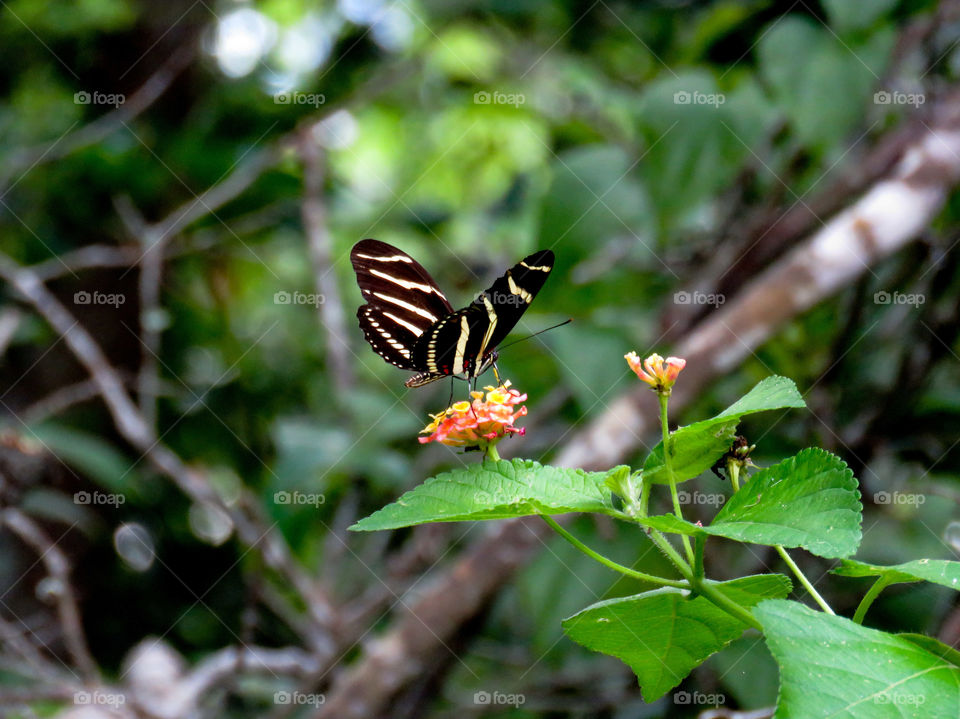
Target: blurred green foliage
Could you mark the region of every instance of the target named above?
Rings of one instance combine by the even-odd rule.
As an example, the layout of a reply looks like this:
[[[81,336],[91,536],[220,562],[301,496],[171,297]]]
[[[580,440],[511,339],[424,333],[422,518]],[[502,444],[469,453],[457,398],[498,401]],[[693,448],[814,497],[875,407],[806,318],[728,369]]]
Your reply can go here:
[[[304,169],[290,148],[242,194],[173,237],[162,280],[159,427],[164,442],[209,475],[226,498],[240,482],[254,490],[308,568],[333,571],[338,601],[358,595],[382,568],[383,537],[353,537],[346,557],[330,558],[330,527],[375,509],[443,467],[471,460],[443,447],[419,447],[414,436],[447,398],[447,386],[407,392],[402,373],[380,361],[363,343],[352,314],[360,301],[347,256],[353,242],[372,235],[420,258],[457,306],[467,302],[509,263],[540,246],[555,249],[558,268],[517,330],[529,333],[571,316],[575,323],[505,352],[500,370],[530,396],[529,434],[513,450],[544,461],[633,382],[621,358],[628,351],[663,350],[673,294],[727,246],[749,254],[747,218],[812,202],[915,109],[872,100],[888,83],[932,97],[960,73],[956,21],[930,29],[921,48],[895,62],[906,29],[937,10],[933,0],[770,2],[405,2],[122,3],[13,0],[0,6],[0,248],[24,263],[38,263],[85,246],[134,244],[115,207],[127,200],[149,221],[160,221],[302,123],[327,112],[325,197],[336,285],[342,297],[355,385],[338,387],[329,369],[330,338],[312,306],[275,304],[277,291],[317,292],[300,216]],[[869,505],[862,559],[889,564],[922,556],[951,557],[945,529],[957,515],[960,415],[956,226],[960,200],[954,195],[922,244],[884,262],[853,287],[785,327],[731,376],[719,378],[677,421],[709,417],[770,373],[796,379],[814,412],[746,422],[762,466],[812,443],[828,447],[855,468]],[[199,539],[186,501],[120,440],[100,403],[84,402],[23,428],[15,417],[51,392],[85,376],[44,323],[27,315],[6,352],[1,395],[11,429],[38,438],[62,460],[48,476],[21,486],[21,504],[51,522],[79,523],[77,576],[91,645],[111,671],[136,639],[164,632],[194,659],[230,642],[243,631],[242,609],[258,562],[231,541],[215,547]],[[555,542],[494,603],[432,707],[438,717],[460,712],[479,687],[514,687],[531,698],[524,708],[500,716],[689,716],[687,708],[662,703],[646,709],[624,668],[562,640],[559,619],[593,599],[639,591]],[[110,359],[129,376],[139,364],[136,271],[104,268],[63,273],[50,285],[104,345]],[[104,139],[48,163],[43,154],[113,108],[75,102],[75,93],[133,94],[179,46],[197,46],[195,59],[146,113],[117,121]],[[751,708],[773,700],[776,680],[760,644],[745,638],[691,678]],[[946,590],[903,587],[888,592],[874,611],[891,628],[936,632],[952,600]],[[581,521],[577,533],[616,560],[653,572],[664,563],[644,539]],[[121,521],[140,522],[152,533],[159,560],[140,575],[118,560],[110,536]],[[265,43],[246,71],[227,70],[231,44],[221,31],[240,11],[260,17],[247,41]],[[68,501],[73,492],[93,487],[126,494],[121,507],[85,507]],[[732,577],[775,561],[717,543]],[[120,308],[74,306],[71,297],[79,290],[124,293]],[[921,307],[877,305],[873,293],[896,290],[927,293]],[[928,500],[920,505],[872,505],[880,490],[922,492]],[[281,623],[263,618],[253,633],[265,645],[292,641]],[[277,505],[276,491],[322,492],[320,506]],[[277,104],[272,94],[286,90],[323,97],[323,104]],[[703,491],[727,491],[717,478],[704,476]],[[1,584],[18,576],[13,562],[3,565]],[[837,581],[835,606],[853,602]],[[412,533],[399,532],[389,546],[402,547]],[[392,73],[375,95],[370,84]],[[19,303],[5,287],[4,306]]]

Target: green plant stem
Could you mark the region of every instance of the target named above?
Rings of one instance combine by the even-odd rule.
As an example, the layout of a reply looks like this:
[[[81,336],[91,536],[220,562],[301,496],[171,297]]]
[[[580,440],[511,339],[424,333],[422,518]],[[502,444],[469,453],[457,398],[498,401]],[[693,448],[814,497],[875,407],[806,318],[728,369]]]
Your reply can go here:
[[[640,517],[644,518],[648,516],[648,510],[651,488],[651,483],[643,479],[641,474],[641,490],[638,509]]]
[[[489,459],[493,461],[499,461],[501,459],[494,443],[492,443],[487,445],[486,450],[486,454]]]
[[[663,578],[635,570],[620,564],[598,553],[590,548],[565,529],[551,517],[547,515],[540,515],[543,520],[557,533],[581,552],[609,568],[620,573],[633,578],[662,586],[667,586],[688,589],[689,585],[687,582]]]
[[[649,528],[649,537],[674,564],[683,576],[689,581],[693,573],[691,567],[663,535],[662,533],[655,529]]]
[[[763,628],[762,624],[746,609],[729,598],[713,585],[703,580],[695,580],[694,585],[697,591],[720,608],[739,619],[748,625],[762,632]]]
[[[676,483],[672,465],[672,460],[669,442],[668,409],[669,391],[660,391],[658,394],[660,409],[662,440],[664,451],[664,465],[667,473],[675,515],[679,519],[683,519],[682,512],[676,487]],[[690,565],[695,562],[694,554],[689,539],[686,535],[681,535],[681,540],[685,549]]]
[[[691,567],[658,530],[650,530],[650,538],[673,562],[695,592],[703,596],[720,608],[753,628],[762,631],[762,626],[750,612],[729,598],[713,585],[709,583],[701,576],[697,576]]]
[[[856,610],[852,620],[858,624],[862,624],[865,615],[869,608],[882,591],[887,587],[889,583],[887,579],[879,576],[875,582],[864,596]]]
[[[835,615],[835,613],[829,605],[816,590],[803,573],[799,567],[790,556],[784,547],[780,545],[774,545],[776,550],[800,582],[816,602],[827,614]]]
[[[693,570],[696,577],[701,579],[705,577],[704,562],[704,555],[706,536],[704,535],[700,535],[695,538],[695,560]]]

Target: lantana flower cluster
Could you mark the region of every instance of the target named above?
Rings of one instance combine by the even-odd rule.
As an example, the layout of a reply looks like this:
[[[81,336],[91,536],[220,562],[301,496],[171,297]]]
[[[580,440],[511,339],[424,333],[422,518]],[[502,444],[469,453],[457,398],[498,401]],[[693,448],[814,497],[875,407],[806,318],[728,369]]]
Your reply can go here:
[[[527,414],[527,408],[520,404],[527,400],[527,395],[511,388],[509,380],[499,387],[488,386],[484,388],[487,392],[471,391],[472,400],[457,402],[443,412],[431,416],[433,421],[420,433],[428,436],[418,438],[420,443],[439,442],[446,445],[460,447],[473,446],[486,447],[509,435],[523,435],[526,429],[514,426],[516,421]]]
[[[636,352],[630,352],[624,356],[628,364],[638,377],[656,391],[668,394],[679,374],[685,366],[686,360],[681,358],[671,357],[665,359],[658,354],[652,354],[642,361]]]

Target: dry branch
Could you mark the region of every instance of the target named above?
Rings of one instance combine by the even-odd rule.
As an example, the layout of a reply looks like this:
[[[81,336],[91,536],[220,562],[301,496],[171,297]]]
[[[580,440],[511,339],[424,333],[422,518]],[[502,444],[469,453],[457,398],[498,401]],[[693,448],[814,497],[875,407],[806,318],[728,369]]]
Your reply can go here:
[[[70,567],[66,555],[35,521],[16,508],[7,508],[1,513],[2,523],[36,553],[46,568],[50,577],[56,584],[55,595],[58,615],[66,647],[74,664],[88,681],[99,681],[99,671],[86,643],[79,609],[70,579]]]

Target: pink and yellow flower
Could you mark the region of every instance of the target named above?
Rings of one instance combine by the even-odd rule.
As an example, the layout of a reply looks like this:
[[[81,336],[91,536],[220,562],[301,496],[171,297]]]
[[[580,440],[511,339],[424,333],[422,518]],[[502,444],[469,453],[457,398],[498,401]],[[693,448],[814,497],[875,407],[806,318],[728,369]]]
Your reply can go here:
[[[681,358],[669,357],[665,360],[658,354],[652,354],[641,362],[640,357],[633,351],[624,356],[632,370],[636,373],[639,378],[648,384],[654,389],[661,392],[668,392],[675,382],[680,372],[685,366],[686,360]]]
[[[429,436],[417,438],[420,443],[439,442],[446,445],[460,447],[475,446],[484,448],[509,435],[523,435],[526,429],[515,426],[515,421],[527,414],[526,406],[518,406],[527,399],[527,395],[511,388],[509,380],[499,387],[485,386],[486,393],[478,391],[471,392],[472,401],[457,402],[443,412],[431,416],[433,420],[421,433]]]

